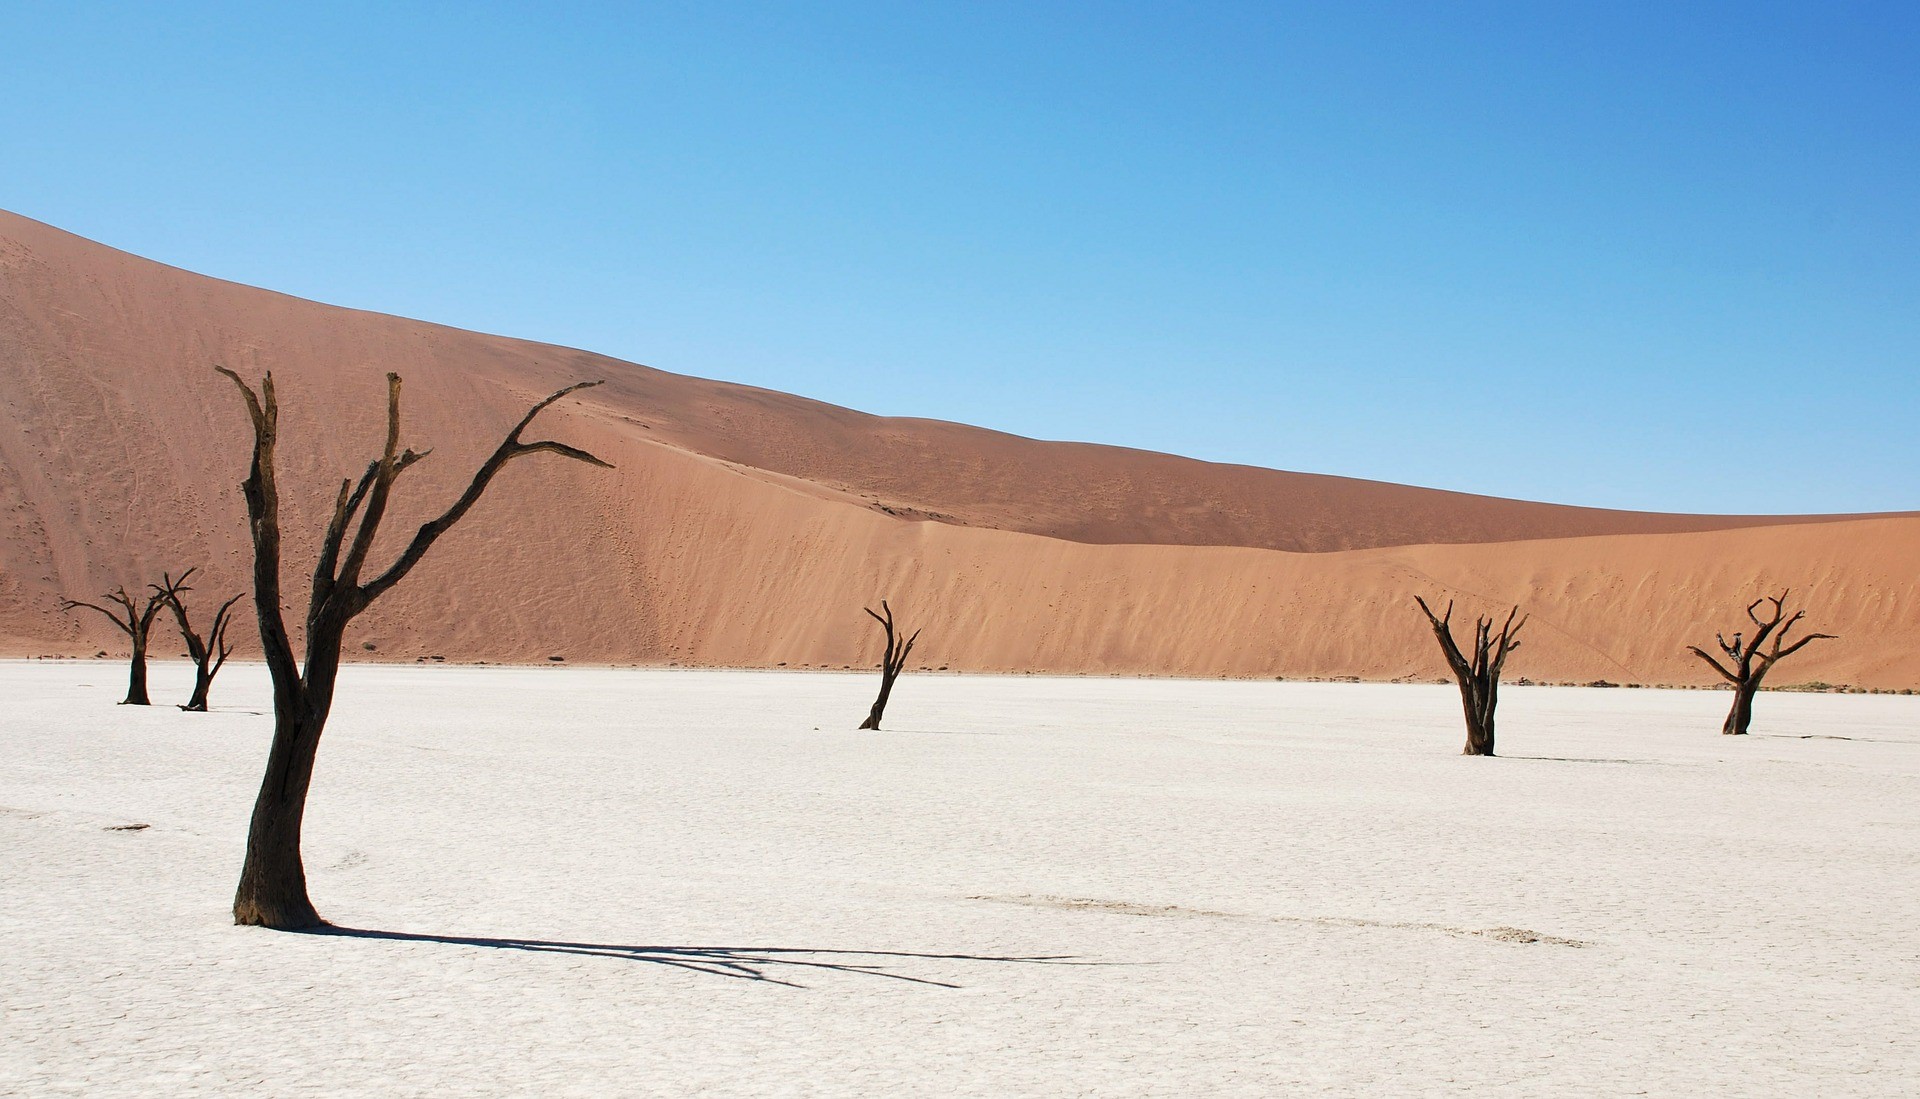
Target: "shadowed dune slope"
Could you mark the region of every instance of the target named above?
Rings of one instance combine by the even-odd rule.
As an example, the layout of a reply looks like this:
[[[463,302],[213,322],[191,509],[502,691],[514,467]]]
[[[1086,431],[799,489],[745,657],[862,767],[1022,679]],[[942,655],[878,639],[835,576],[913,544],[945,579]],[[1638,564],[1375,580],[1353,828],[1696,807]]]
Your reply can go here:
[[[1740,604],[1767,586],[1803,589],[1820,628],[1847,636],[1806,650],[1782,678],[1920,686],[1920,517],[1706,517],[1617,512],[1495,499],[1358,480],[1220,465],[1100,445],[1040,442],[943,422],[879,418],[769,391],[689,378],[582,352],[318,304],[183,272],[0,213],[0,653],[125,651],[106,623],[57,614],[58,600],[200,564],[202,600],[244,588],[248,555],[239,491],[249,439],[236,393],[210,364],[275,374],[283,404],[281,462],[290,588],[302,594],[317,531],[338,479],[362,469],[380,441],[384,372],[406,377],[404,443],[435,452],[402,480],[379,558],[452,497],[478,460],[530,401],[576,379],[608,380],[541,418],[536,432],[588,447],[619,467],[611,473],[539,455],[514,464],[478,509],[353,635],[360,657],[701,663],[840,667],[871,662],[873,641],[858,605],[885,595],[929,629],[916,656],[957,669],[1228,675],[1434,676],[1439,668],[1409,595],[1458,593],[1466,610],[1523,600],[1536,616],[1512,673],[1543,679],[1702,682],[1680,644],[1734,626]]]

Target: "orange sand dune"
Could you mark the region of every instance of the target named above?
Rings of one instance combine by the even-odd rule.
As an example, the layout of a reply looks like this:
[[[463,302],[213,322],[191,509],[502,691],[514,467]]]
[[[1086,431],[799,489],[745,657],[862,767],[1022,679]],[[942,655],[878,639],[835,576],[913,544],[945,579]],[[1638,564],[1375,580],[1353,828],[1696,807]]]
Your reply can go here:
[[[611,472],[539,457],[519,462],[410,580],[362,620],[360,656],[817,666],[871,662],[874,641],[858,605],[885,596],[929,629],[920,649],[930,665],[969,669],[1222,675],[1434,676],[1439,668],[1410,594],[1459,593],[1473,609],[1519,600],[1536,614],[1512,673],[1538,679],[1705,682],[1680,646],[1734,625],[1739,605],[1762,589],[1790,584],[1804,591],[1818,627],[1845,637],[1808,649],[1782,677],[1896,687],[1920,685],[1920,516],[1702,517],[1582,509],[1196,461],[1112,447],[1034,441],[949,423],[874,417],[782,394],[680,376],[576,351],[313,303],[178,271],[3,213],[0,217],[0,653],[124,651],[106,624],[57,613],[57,600],[199,564],[204,598],[245,587],[247,550],[239,492],[248,439],[236,395],[210,364],[274,373],[283,399],[281,478],[289,508],[289,586],[311,566],[312,538],[339,478],[358,471],[378,446],[385,371],[406,376],[406,443],[435,453],[406,476],[385,549],[449,499],[484,452],[531,400],[576,379],[609,381],[542,418],[546,433],[590,448],[619,467]]]

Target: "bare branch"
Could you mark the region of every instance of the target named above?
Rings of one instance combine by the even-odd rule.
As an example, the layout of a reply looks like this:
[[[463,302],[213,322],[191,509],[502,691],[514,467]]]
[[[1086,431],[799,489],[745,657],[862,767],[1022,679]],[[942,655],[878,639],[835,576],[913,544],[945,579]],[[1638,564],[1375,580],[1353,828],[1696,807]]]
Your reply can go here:
[[[544,452],[552,453],[607,469],[615,468],[612,464],[601,459],[585,450],[551,440],[544,440],[531,443],[517,444],[512,455],[516,457],[529,454]]]
[[[1415,600],[1427,618],[1449,664],[1457,675],[1472,675],[1474,670],[1459,648],[1451,633],[1450,620],[1454,605],[1450,599],[1444,616],[1436,616],[1422,598],[1416,595]]]
[[[1802,648],[1813,641],[1825,639],[1838,639],[1838,635],[1830,635],[1819,633],[1814,633],[1802,638],[1784,649],[1770,654],[1765,661],[1769,667],[1778,660],[1797,652]]]
[[[122,620],[117,612],[109,610],[104,607],[91,603],[69,599],[63,599],[61,605],[62,611],[67,611],[80,608],[91,609],[105,616],[124,632],[132,637],[134,620],[131,616],[126,620]]]
[[[232,380],[243,396],[257,436],[270,434],[276,418],[263,408],[263,397],[257,397],[253,389],[234,371],[223,366],[215,365],[214,370]],[[270,371],[262,385],[265,405],[273,406]]]
[[[1687,646],[1688,650],[1710,665],[1713,669],[1730,682],[1739,683],[1739,677],[1731,670],[1721,665],[1717,659],[1700,648],[1693,646]]]
[[[383,519],[393,480],[397,473],[396,463],[399,447],[401,379],[397,373],[389,372],[387,376],[388,390],[387,432],[381,457],[370,466],[362,482],[371,486],[365,494],[365,510],[360,514],[359,524],[336,578],[339,583],[354,586]]]
[[[227,632],[231,622],[231,609],[246,593],[240,593],[230,598],[217,609],[207,640],[216,653],[216,658],[211,665],[210,674],[216,674],[227,660],[232,650],[227,639]]]
[[[253,429],[254,443],[248,477],[242,486],[248,509],[250,532],[254,550],[254,601],[264,658],[272,671],[277,706],[288,701],[301,676],[285,626],[281,582],[281,545],[277,485],[274,468],[278,407],[271,371],[264,373],[258,396],[234,371],[216,365],[215,370],[232,380],[243,396]]]
[[[169,573],[163,572],[162,584],[149,584],[148,587],[163,597],[169,599],[175,599],[179,594],[193,590],[186,583],[197,570],[196,566],[184,571],[178,579],[173,579]]]
[[[371,463],[356,488],[351,478],[342,479],[329,523],[321,544],[313,577],[312,597],[316,602],[324,602],[321,592],[323,588],[330,589],[335,582],[338,554],[344,540],[346,527],[357,510],[377,468],[377,463]]]
[[[604,379],[574,383],[552,394],[533,405],[507,436],[507,442],[518,443],[520,434],[537,416],[540,412],[559,400],[577,391],[598,386],[604,384]]]
[[[417,565],[434,543],[476,504],[493,478],[506,463],[519,455],[544,451],[558,454],[605,468],[613,466],[583,450],[551,442],[524,444],[519,441],[519,435],[541,411],[568,394],[603,383],[592,381],[577,383],[556,392],[533,406],[476,472],[467,489],[441,516],[422,525],[403,552],[386,571],[360,588],[357,606],[363,607],[389,589]],[[363,527],[374,516],[371,501]],[[343,578],[353,575],[343,568]]]
[[[1519,648],[1521,643],[1516,638],[1531,616],[1521,617],[1517,625],[1514,618],[1520,613],[1517,604],[1511,610],[1501,631],[1491,662],[1490,670],[1492,679],[1497,682],[1508,656]]]
[[[1776,651],[1786,639],[1788,633],[1805,617],[1805,611],[1801,610],[1796,612],[1782,624],[1773,636],[1774,648]]]

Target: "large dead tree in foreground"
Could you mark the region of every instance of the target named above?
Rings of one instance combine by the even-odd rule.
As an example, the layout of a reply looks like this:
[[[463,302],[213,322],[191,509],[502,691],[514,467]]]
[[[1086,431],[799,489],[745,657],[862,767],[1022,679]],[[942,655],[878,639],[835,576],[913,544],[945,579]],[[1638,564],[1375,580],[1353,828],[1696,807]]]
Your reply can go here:
[[[80,608],[93,610],[105,616],[130,637],[132,652],[130,664],[128,694],[121,704],[132,705],[150,705],[147,684],[147,660],[148,640],[152,622],[165,603],[164,596],[157,594],[150,596],[142,606],[121,586],[106,594],[106,599],[117,605],[117,611],[100,605],[68,599],[62,601],[61,608],[67,611]]]
[[[1459,685],[1463,701],[1468,736],[1462,754],[1492,757],[1495,753],[1495,715],[1500,677],[1506,658],[1519,647],[1517,635],[1528,619],[1521,617],[1517,623],[1518,607],[1513,608],[1499,632],[1494,634],[1492,618],[1477,618],[1472,657],[1464,655],[1453,637],[1450,625],[1453,604],[1450,600],[1443,615],[1436,616],[1422,598],[1416,596],[1416,601],[1428,620]]]
[[[1777,661],[1796,652],[1814,640],[1835,639],[1836,635],[1813,633],[1787,644],[1787,635],[1804,616],[1805,611],[1796,611],[1789,618],[1784,609],[1790,591],[1783,590],[1778,597],[1767,596],[1755,601],[1746,608],[1747,615],[1757,629],[1750,641],[1743,641],[1743,633],[1736,632],[1731,643],[1721,634],[1716,635],[1717,645],[1730,661],[1726,665],[1700,647],[1688,646],[1689,650],[1709,665],[1732,685],[1735,698],[1722,730],[1725,735],[1744,735],[1748,733],[1754,696]],[[1772,605],[1764,620],[1756,611],[1764,602]]]
[[[181,596],[193,589],[185,583],[197,570],[190,567],[176,580],[163,572],[163,584],[149,586],[163,598],[175,617],[177,626],[195,665],[195,683],[190,700],[179,708],[189,712],[207,712],[211,683],[230,655],[226,634],[231,621],[231,609],[246,593],[236,594],[218,607],[208,633],[203,637],[192,626]]]
[[[882,626],[885,636],[885,648],[881,665],[882,677],[881,688],[868,716],[859,728],[863,730],[879,730],[883,714],[896,680],[903,670],[908,656],[919,635],[919,629],[902,641],[896,632],[893,614],[886,600],[881,600],[884,616],[867,608],[862,608]]]
[[[282,613],[279,499],[274,467],[278,409],[271,373],[264,377],[257,393],[230,369],[216,368],[240,389],[253,426],[254,446],[249,475],[243,486],[254,547],[254,599],[264,655],[274,686],[275,729],[267,767],[250,824],[245,861],[234,903],[235,923],[294,930],[323,924],[308,897],[300,849],[303,814],[319,739],[330,712],[346,625],[408,574],[441,536],[469,512],[501,469],[514,458],[544,451],[605,468],[612,466],[587,452],[555,441],[522,442],[520,436],[536,415],[562,397],[598,382],[581,383],[562,389],[534,405],[476,471],[468,487],[444,513],[420,527],[392,565],[368,579],[361,579],[396,478],[426,454],[399,448],[401,379],[388,374],[387,436],[382,456],[370,463],[358,482],[342,480],[315,567],[306,615],[304,664],[297,663]]]

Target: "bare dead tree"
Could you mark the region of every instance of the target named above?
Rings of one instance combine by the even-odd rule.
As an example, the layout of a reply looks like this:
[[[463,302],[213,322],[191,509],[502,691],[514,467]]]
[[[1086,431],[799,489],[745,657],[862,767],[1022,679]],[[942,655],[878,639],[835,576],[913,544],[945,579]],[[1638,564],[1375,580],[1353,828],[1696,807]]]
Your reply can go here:
[[[148,585],[162,597],[173,613],[178,628],[196,668],[195,684],[189,701],[179,708],[189,712],[207,712],[211,683],[230,655],[231,650],[225,637],[231,621],[231,609],[246,593],[236,594],[218,607],[208,634],[203,637],[193,629],[181,596],[192,589],[186,582],[198,569],[188,568],[177,580],[164,572],[162,585]]]
[[[1416,596],[1416,601],[1428,620],[1458,683],[1462,697],[1468,736],[1462,754],[1492,757],[1495,753],[1495,715],[1500,677],[1506,658],[1521,644],[1515,639],[1528,620],[1522,616],[1517,623],[1518,607],[1513,608],[1499,632],[1494,634],[1492,618],[1477,618],[1472,657],[1464,655],[1452,635],[1450,623],[1454,603],[1450,600],[1443,615],[1436,616],[1422,598]]]
[[[884,617],[868,608],[862,608],[882,626],[885,636],[885,649],[881,666],[882,676],[881,688],[868,716],[859,728],[863,730],[879,730],[883,714],[896,680],[903,670],[908,656],[921,631],[917,630],[903,641],[897,634],[893,614],[886,600],[882,600]]]
[[[130,637],[132,650],[127,697],[120,704],[133,705],[150,705],[147,684],[147,654],[149,633],[153,620],[164,605],[164,599],[158,595],[150,596],[142,606],[121,586],[106,594],[106,599],[117,605],[117,611],[100,605],[68,599],[62,601],[61,608],[64,612],[79,608],[93,610],[105,616]]]
[[[1721,730],[1726,735],[1744,735],[1748,733],[1754,696],[1777,661],[1796,652],[1817,639],[1836,639],[1836,635],[1813,633],[1787,644],[1787,634],[1805,617],[1803,609],[1787,616],[1784,608],[1790,589],[1777,596],[1762,597],[1747,606],[1746,614],[1757,630],[1750,641],[1743,641],[1742,632],[1736,632],[1731,643],[1721,634],[1716,634],[1716,642],[1729,661],[1726,665],[1700,647],[1688,646],[1688,650],[1708,664],[1734,687],[1734,702]],[[1772,604],[1765,619],[1756,612],[1763,603]]]
[[[304,663],[297,663],[282,612],[279,498],[274,466],[278,409],[271,373],[264,375],[257,393],[231,369],[215,367],[241,390],[253,429],[254,445],[249,475],[243,485],[254,548],[254,599],[262,647],[274,687],[275,730],[267,766],[250,823],[246,856],[234,903],[235,923],[290,929],[323,925],[308,896],[300,848],[303,814],[319,741],[333,700],[345,631],[350,621],[403,579],[444,533],[465,517],[506,463],[524,455],[546,452],[605,468],[613,467],[588,452],[556,441],[523,442],[520,435],[540,412],[563,397],[600,382],[577,383],[536,402],[477,470],[466,489],[442,514],[422,525],[391,565],[369,579],[361,579],[397,477],[426,454],[399,448],[401,378],[388,373],[387,433],[383,452],[357,481],[342,480],[314,570],[306,615]]]

